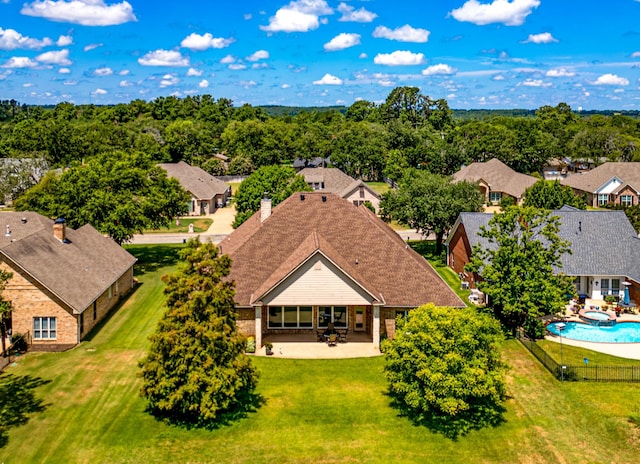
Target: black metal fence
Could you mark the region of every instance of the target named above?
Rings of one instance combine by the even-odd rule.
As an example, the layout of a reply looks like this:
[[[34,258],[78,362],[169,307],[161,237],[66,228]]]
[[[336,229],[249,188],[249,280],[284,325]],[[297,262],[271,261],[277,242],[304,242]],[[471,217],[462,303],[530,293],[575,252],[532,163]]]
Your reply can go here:
[[[517,339],[558,379],[564,381],[612,382],[617,382],[640,383],[640,365],[634,366],[577,365],[561,365],[534,341],[527,338],[519,334]]]

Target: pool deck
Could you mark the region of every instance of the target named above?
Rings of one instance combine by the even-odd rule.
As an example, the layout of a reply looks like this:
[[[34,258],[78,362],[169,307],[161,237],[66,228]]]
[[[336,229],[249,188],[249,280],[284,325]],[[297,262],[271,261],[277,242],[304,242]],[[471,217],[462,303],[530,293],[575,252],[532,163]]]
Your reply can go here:
[[[583,348],[622,358],[640,360],[640,343],[613,343],[591,342],[573,340],[562,336],[562,343],[566,345],[574,346]],[[610,310],[606,313],[612,315],[617,322],[640,322],[640,315],[623,313],[620,317],[615,318],[615,312]],[[568,307],[567,312],[562,319],[568,322],[584,322]],[[544,339],[559,343],[561,338],[556,335],[547,335]]]

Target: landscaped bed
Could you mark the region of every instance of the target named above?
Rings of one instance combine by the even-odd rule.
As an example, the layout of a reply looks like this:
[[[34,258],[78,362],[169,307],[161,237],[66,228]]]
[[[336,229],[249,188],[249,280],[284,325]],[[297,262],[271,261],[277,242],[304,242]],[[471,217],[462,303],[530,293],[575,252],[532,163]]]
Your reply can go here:
[[[141,283],[126,303],[88,340],[66,353],[28,353],[6,372],[14,376],[30,376],[47,382],[33,390],[45,410],[32,414],[27,424],[8,430],[8,441],[0,450],[0,462],[69,463],[116,462],[120,463],[187,462],[254,463],[365,462],[529,463],[548,462],[636,462],[639,450],[639,431],[628,420],[640,403],[640,390],[633,384],[560,384],[515,340],[504,344],[505,359],[511,365],[504,423],[496,428],[482,430],[453,441],[424,427],[414,425],[389,404],[383,372],[384,358],[333,360],[301,360],[261,357],[252,359],[261,373],[258,391],[264,403],[245,418],[213,430],[186,429],[161,423],[145,412],[145,403],[139,396],[138,360],[142,358],[148,345],[148,338],[161,314],[163,298],[161,277],[175,265],[177,246],[133,246],[128,249],[141,259],[137,274]],[[593,402],[593,398],[611,398],[615,393],[615,401]],[[3,396],[19,402],[18,396],[2,391]]]

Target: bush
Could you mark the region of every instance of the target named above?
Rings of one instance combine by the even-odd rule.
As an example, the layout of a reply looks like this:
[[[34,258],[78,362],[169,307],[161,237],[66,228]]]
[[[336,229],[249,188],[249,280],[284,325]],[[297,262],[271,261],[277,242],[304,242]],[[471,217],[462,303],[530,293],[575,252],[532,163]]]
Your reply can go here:
[[[246,352],[249,353],[255,353],[256,349],[256,345],[255,338],[252,336],[251,336],[247,338],[246,345]]]
[[[11,340],[13,346],[13,350],[17,352],[26,352],[28,347],[26,338],[24,334],[20,334],[18,333],[13,335]]]

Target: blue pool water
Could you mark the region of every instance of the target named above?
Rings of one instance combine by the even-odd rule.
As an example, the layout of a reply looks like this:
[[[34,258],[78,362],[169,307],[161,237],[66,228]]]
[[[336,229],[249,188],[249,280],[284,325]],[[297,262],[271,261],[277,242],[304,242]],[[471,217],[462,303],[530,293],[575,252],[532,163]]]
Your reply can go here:
[[[584,314],[587,318],[599,320],[609,320],[610,318],[608,314],[604,312],[596,311],[586,311]]]
[[[560,323],[554,322],[547,325],[547,329],[552,333],[556,335],[560,335],[565,338],[582,341],[592,342],[615,343],[640,343],[640,322],[621,322],[609,327],[601,327],[579,322],[565,322],[565,328],[560,332],[557,326]]]

